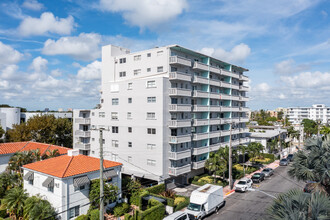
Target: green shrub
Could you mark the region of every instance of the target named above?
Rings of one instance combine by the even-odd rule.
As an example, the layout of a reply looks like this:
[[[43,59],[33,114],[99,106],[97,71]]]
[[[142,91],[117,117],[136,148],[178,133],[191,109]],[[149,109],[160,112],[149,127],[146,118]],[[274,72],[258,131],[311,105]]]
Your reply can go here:
[[[175,207],[174,212],[181,210],[189,205],[190,200],[189,197],[177,197],[179,198],[183,198],[186,200],[180,203]]]
[[[162,198],[166,200],[167,200],[167,205],[173,207],[174,207],[174,199],[170,198],[155,194],[151,193],[149,194],[156,197]]]
[[[139,204],[138,205],[140,210],[142,210],[142,198],[150,194],[149,193],[149,192],[144,190],[144,191],[141,192],[139,198]]]
[[[187,200],[183,197],[177,197],[176,199],[175,197],[174,204],[176,206],[185,201]]]
[[[88,216],[86,215],[81,215],[77,217],[76,220],[89,220]]]
[[[114,216],[119,217],[125,214],[126,213],[128,213],[130,208],[129,204],[125,203],[119,203],[115,206],[114,211]]]
[[[200,176],[194,176],[193,181],[198,181],[200,178]]]
[[[133,216],[127,213],[124,215],[124,220],[133,220]]]
[[[150,206],[152,206],[148,209],[142,212],[141,213],[141,220],[161,220],[164,218],[165,212],[165,206],[157,200],[152,199],[148,201],[148,206],[150,202]]]
[[[157,185],[144,189],[151,193],[156,194],[158,194],[165,191],[165,184],[161,184]]]
[[[98,209],[95,209],[91,211],[90,214],[90,220],[99,220],[99,214],[100,216],[99,211]]]
[[[130,198],[130,202],[129,200],[130,203],[135,205],[138,206],[139,206],[140,192],[136,191],[138,192],[134,192]]]

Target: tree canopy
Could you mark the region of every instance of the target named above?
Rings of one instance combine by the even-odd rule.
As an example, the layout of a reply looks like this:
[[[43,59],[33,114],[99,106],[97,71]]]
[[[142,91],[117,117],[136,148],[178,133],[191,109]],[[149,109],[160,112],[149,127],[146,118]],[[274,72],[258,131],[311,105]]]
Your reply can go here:
[[[94,209],[99,208],[100,200],[100,181],[99,179],[95,179],[91,181],[91,182],[89,194],[89,199],[91,203],[90,208],[90,209]],[[104,183],[104,204],[105,206],[107,202],[113,203],[112,202],[116,201],[118,194],[118,187],[112,184],[110,184]]]
[[[2,137],[5,133],[5,131],[0,124],[0,138],[2,138]]]
[[[8,131],[6,135],[6,140],[10,142],[26,141],[30,141],[32,140],[38,142],[53,144],[58,145],[62,145],[66,147],[72,147],[72,122],[67,119],[63,118],[56,118],[52,115],[41,115],[43,116],[36,115],[28,120],[26,123],[22,123],[19,125],[14,125],[14,128]]]
[[[305,132],[307,137],[309,137],[314,134],[317,134],[318,130],[318,126],[316,122],[312,120],[308,119],[304,119],[302,120],[302,124],[304,127],[304,132]]]

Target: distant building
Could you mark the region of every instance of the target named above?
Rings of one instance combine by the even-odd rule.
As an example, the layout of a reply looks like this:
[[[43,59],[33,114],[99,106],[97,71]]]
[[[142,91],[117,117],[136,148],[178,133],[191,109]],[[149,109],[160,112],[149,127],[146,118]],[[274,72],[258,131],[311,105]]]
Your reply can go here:
[[[320,121],[321,124],[328,124],[330,121],[330,107],[327,107],[323,104],[315,104],[311,106],[313,107],[292,107],[288,108],[288,118],[290,123],[295,124],[299,124],[301,123],[303,119],[308,119],[316,121]]]
[[[22,122],[26,122],[31,118],[38,115],[38,116],[49,115],[54,115],[55,118],[66,118],[70,120],[71,122],[73,113],[71,112],[22,112],[21,115],[21,120]]]
[[[9,143],[0,143],[0,173],[4,172],[5,171],[9,161],[10,157],[14,155],[14,153],[18,152],[22,152],[26,151],[35,150],[39,149],[41,156],[45,154],[48,154],[48,150],[52,151],[53,150],[57,149],[61,155],[67,154],[67,151],[71,149],[69,148],[63,147],[49,144],[34,142],[13,142]]]
[[[20,108],[0,107],[0,123],[3,129],[6,131],[13,128],[13,125],[18,124],[20,124],[20,118],[21,110]]]
[[[39,195],[49,201],[59,214],[60,219],[72,219],[83,214],[87,214],[89,207],[89,198],[90,182],[91,180],[100,178],[100,159],[79,154],[78,150],[70,150],[67,155],[57,157],[29,164],[23,166],[24,172],[24,188],[30,196]],[[111,184],[115,185],[119,188],[118,199],[121,197],[121,171],[122,163],[104,160],[104,177],[106,180],[106,184]],[[117,201],[107,201],[105,202],[112,203]]]
[[[279,112],[272,110],[268,110],[267,113],[269,113],[270,117],[276,117],[277,119],[278,113]]]

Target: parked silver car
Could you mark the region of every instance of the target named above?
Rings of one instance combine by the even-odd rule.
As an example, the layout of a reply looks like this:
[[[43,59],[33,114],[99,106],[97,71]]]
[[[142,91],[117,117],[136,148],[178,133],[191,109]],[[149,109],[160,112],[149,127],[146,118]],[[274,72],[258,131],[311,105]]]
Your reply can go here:
[[[266,177],[269,177],[273,175],[274,174],[274,170],[271,168],[266,168],[262,170],[262,173],[264,173]]]
[[[284,159],[281,159],[279,165],[282,166],[287,166],[288,164],[288,160],[286,158],[282,158]]]

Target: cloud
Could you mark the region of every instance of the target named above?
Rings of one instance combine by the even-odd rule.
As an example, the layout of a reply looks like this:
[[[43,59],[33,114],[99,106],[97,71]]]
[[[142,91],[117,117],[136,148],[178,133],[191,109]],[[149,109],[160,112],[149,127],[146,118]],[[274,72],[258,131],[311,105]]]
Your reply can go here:
[[[39,56],[35,58],[32,62],[30,66],[30,69],[34,70],[34,71],[39,73],[41,72],[45,72],[47,70],[47,66],[48,62],[47,60]]]
[[[330,73],[326,72],[322,73],[322,72],[317,71],[315,72],[303,72],[297,75],[290,77],[281,77],[282,82],[284,82],[284,83],[292,88],[298,88],[309,89],[311,88],[319,90],[323,90],[329,87],[330,81]]]
[[[23,20],[20,24],[18,28],[19,33],[23,36],[43,35],[51,33],[56,34],[64,35],[65,34],[71,34],[75,26],[74,19],[70,14],[67,18],[59,18],[54,16],[53,13],[49,12],[45,12],[41,14],[40,18],[36,18],[28,17],[24,19]]]
[[[35,11],[39,11],[44,8],[44,5],[40,3],[36,0],[25,0],[22,5],[22,7]]]
[[[254,92],[258,92],[265,93],[269,92],[271,88],[268,84],[264,82],[265,83],[261,83],[255,86],[255,88],[253,88]]]
[[[130,24],[142,28],[153,28],[160,24],[167,22],[173,19],[182,13],[184,9],[187,9],[188,5],[186,0],[178,0],[174,1],[162,0],[139,0],[141,1],[133,0],[100,0],[99,8],[105,11],[122,13],[123,17]]]
[[[50,55],[67,55],[72,57],[78,60],[83,60],[85,61],[94,60],[100,57],[101,55],[100,42],[101,44],[101,35],[94,33],[82,33],[78,36],[70,37],[62,37],[56,41],[49,39],[45,42],[42,51],[43,54]]]
[[[22,54],[16,50],[11,47],[11,46],[4,44],[0,41],[0,67],[3,66],[7,65],[14,64],[18,63],[23,57],[23,54]]]
[[[228,52],[221,48],[213,49],[215,48],[202,48],[201,52],[211,56],[213,56],[219,59],[224,61],[231,62],[244,63],[247,57],[250,55],[251,51],[250,47],[247,45],[243,43],[237,45],[230,51],[228,51]]]
[[[77,78],[81,80],[92,80],[101,79],[101,62],[99,61],[95,61],[89,64],[85,67],[83,67],[78,71]]]
[[[282,100],[287,98],[286,95],[285,95],[282,93],[277,97]]]
[[[16,74],[19,67],[16,65],[8,65],[2,69],[1,72],[1,76],[0,74],[1,79],[7,79],[5,80],[12,79],[17,79],[19,76]]]
[[[291,74],[303,71],[305,71],[310,68],[309,67],[308,65],[296,65],[295,61],[292,59],[288,59],[276,64],[274,72],[277,74],[283,75],[287,74]]]
[[[55,77],[60,77],[62,75],[62,71],[60,69],[56,69],[51,71],[51,75]]]

